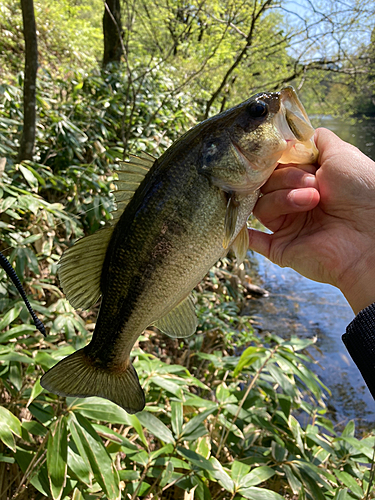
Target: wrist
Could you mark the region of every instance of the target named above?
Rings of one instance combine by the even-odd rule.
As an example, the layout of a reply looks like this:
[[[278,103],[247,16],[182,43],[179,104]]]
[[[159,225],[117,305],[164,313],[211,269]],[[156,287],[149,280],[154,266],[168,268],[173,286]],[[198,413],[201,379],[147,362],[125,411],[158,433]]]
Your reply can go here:
[[[344,282],[339,287],[355,314],[357,314],[366,307],[375,302],[375,256],[370,262],[369,259],[363,259],[360,265],[348,272]]]

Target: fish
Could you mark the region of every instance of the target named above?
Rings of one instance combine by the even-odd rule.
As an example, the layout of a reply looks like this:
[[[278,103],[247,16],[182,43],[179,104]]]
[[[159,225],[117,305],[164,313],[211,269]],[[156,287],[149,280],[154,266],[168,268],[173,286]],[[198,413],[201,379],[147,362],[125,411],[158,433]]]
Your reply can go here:
[[[249,245],[247,221],[259,196],[259,191],[279,163],[311,163],[317,160],[317,151],[313,138],[314,130],[300,100],[291,86],[278,92],[263,92],[228,110],[199,123],[183,135],[157,159],[146,153],[132,157],[117,170],[117,189],[114,193],[117,208],[109,225],[78,241],[63,254],[59,264],[58,274],[63,291],[74,308],[88,309],[101,297],[101,305],[92,339],[89,344],[62,360],[43,375],[40,382],[44,389],[61,396],[82,397],[97,396],[112,401],[131,414],[144,410],[145,396],[130,358],[132,347],[145,329],[151,325],[172,338],[186,338],[194,334],[198,325],[191,292],[215,263],[232,248],[239,262],[244,259]]]

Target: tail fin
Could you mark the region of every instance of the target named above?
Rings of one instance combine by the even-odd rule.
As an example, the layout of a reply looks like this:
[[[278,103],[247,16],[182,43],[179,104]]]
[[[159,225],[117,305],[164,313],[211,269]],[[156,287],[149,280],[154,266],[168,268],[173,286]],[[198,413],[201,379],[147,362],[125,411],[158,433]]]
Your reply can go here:
[[[66,397],[83,397],[98,396],[109,400],[117,404],[131,414],[143,410],[145,403],[145,398],[144,393],[140,385],[136,371],[130,362],[127,368],[122,372],[115,372],[96,367],[85,353],[82,348],[73,354],[62,360],[42,376],[41,383],[42,387],[51,392]]]

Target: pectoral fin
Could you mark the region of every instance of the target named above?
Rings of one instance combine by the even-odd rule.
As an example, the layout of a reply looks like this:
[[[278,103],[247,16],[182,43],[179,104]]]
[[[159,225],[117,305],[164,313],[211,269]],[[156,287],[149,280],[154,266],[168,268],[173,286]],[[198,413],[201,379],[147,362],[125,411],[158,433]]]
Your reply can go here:
[[[195,333],[198,323],[198,321],[195,313],[195,309],[192,296],[190,294],[172,310],[168,314],[157,321],[153,324],[161,331],[172,338],[184,338],[189,337]]]
[[[238,215],[238,210],[240,204],[236,197],[235,193],[232,193],[228,201],[225,217],[224,226],[224,233],[223,248],[227,249],[235,231]]]
[[[249,239],[248,230],[246,224],[241,230],[233,242],[231,247],[235,254],[237,260],[237,264],[241,264],[245,258],[249,247]]]

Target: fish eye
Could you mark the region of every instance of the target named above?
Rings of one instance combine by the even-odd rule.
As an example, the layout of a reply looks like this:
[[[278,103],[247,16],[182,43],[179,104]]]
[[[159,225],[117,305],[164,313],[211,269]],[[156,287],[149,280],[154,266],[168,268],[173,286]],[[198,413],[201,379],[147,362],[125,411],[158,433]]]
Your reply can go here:
[[[268,113],[268,106],[265,102],[261,100],[259,100],[252,102],[248,107],[248,111],[250,115],[254,118],[259,118],[267,115]]]

